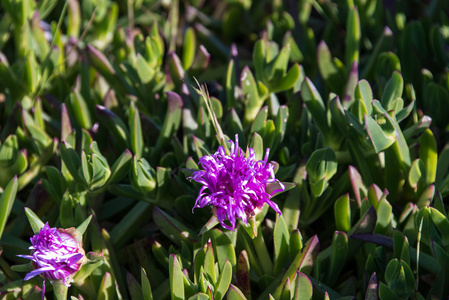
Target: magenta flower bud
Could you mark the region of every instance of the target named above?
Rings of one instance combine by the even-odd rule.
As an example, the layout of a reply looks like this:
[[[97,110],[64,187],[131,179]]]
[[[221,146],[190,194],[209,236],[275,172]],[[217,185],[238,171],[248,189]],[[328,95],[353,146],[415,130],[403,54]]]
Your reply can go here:
[[[26,275],[25,280],[29,280],[38,274],[45,279],[56,280],[62,280],[63,285],[70,286],[70,282],[75,274],[86,260],[84,249],[82,247],[81,235],[73,228],[65,229],[50,228],[48,222],[40,229],[39,233],[30,238],[32,245],[29,249],[32,250],[30,255],[17,255],[20,257],[32,260],[31,265],[35,269]]]
[[[248,148],[246,157],[238,145],[238,135],[235,135],[235,142],[229,141],[231,145],[230,155],[227,155],[223,146],[220,146],[215,154],[201,157],[198,162],[204,170],[195,171],[190,178],[203,185],[200,190],[194,208],[210,205],[218,220],[223,227],[230,230],[235,230],[236,219],[241,219],[247,225],[248,218],[253,218],[256,214],[260,212],[266,202],[276,213],[281,214],[277,204],[271,200],[272,195],[277,192],[285,189],[284,185],[275,178],[274,171],[274,166],[268,163],[269,149],[266,150],[264,160],[255,161],[255,153],[252,148]],[[270,193],[266,192],[266,188],[268,183],[278,183],[281,188]],[[224,223],[227,219],[231,225]]]

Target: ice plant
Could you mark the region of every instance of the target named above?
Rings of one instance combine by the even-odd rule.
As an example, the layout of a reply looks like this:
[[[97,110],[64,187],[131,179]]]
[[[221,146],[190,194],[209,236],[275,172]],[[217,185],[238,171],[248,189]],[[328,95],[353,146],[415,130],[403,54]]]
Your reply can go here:
[[[65,286],[70,286],[70,282],[75,274],[86,260],[84,249],[82,247],[81,235],[73,228],[65,229],[50,228],[47,222],[34,236],[30,238],[32,246],[28,248],[32,251],[30,255],[19,255],[21,258],[31,259],[31,265],[35,269],[26,275],[25,280],[29,280],[38,274],[45,279],[56,280],[61,280]]]
[[[238,144],[238,134],[235,137],[235,143],[230,139],[230,154],[228,155],[223,146],[219,146],[218,150],[212,155],[203,156],[199,160],[199,164],[204,170],[195,171],[190,178],[203,185],[200,190],[194,208],[210,205],[213,212],[222,226],[227,229],[231,230],[235,229],[236,222],[239,218],[248,226],[248,219],[253,218],[260,212],[266,202],[276,213],[281,214],[277,204],[271,200],[272,195],[277,192],[285,189],[284,185],[275,178],[274,171],[274,166],[268,162],[269,149],[266,150],[264,160],[256,160],[254,148],[247,148],[246,156]],[[267,184],[277,183],[279,188],[269,193],[267,188]],[[230,226],[224,221],[229,220]]]

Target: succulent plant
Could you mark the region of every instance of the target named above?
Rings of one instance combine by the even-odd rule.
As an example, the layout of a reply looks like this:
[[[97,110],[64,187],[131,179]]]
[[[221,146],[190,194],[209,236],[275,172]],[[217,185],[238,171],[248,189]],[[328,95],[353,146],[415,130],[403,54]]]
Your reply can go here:
[[[448,120],[449,99],[448,68],[449,22],[447,1],[250,1],[190,1],[117,0],[18,1],[4,0],[0,9],[0,293],[1,299],[38,299],[42,296],[77,299],[314,299],[364,298],[369,299],[445,298],[449,295],[448,274],[449,223],[447,201],[449,195]],[[78,253],[66,260],[72,267],[69,289],[66,284],[43,285],[39,272],[52,279],[30,253],[29,237],[38,235],[42,227],[53,238],[68,237],[59,228],[75,228],[80,232],[86,260],[81,266]],[[32,251],[39,252],[35,237]],[[34,274],[28,260],[34,260]]]

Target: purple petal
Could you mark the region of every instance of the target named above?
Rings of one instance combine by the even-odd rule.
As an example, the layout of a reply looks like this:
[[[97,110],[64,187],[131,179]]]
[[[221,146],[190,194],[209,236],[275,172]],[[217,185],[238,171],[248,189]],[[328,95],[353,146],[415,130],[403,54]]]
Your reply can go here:
[[[45,267],[37,269],[36,269],[27,274],[24,279],[26,281],[44,272],[51,271],[55,270],[54,269],[54,267],[48,266],[49,267]]]

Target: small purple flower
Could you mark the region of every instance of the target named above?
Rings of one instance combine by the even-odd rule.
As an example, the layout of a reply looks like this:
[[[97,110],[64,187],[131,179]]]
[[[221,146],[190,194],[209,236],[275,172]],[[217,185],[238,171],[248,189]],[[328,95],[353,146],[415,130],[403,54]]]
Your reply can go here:
[[[39,233],[30,238],[32,245],[29,249],[32,250],[30,255],[17,255],[20,257],[32,260],[31,265],[35,269],[26,275],[25,280],[28,280],[37,275],[41,275],[44,279],[57,280],[61,280],[66,286],[70,286],[70,282],[74,274],[79,270],[81,266],[86,260],[85,253],[82,247],[80,236],[74,228],[64,229],[50,228],[48,222],[40,229]]]
[[[201,157],[199,163],[204,170],[195,171],[190,178],[203,185],[200,190],[194,208],[211,205],[213,211],[221,225],[225,228],[231,230],[235,230],[236,219],[240,219],[247,225],[248,218],[252,218],[261,211],[262,207],[266,203],[273,208],[276,213],[281,214],[277,204],[271,201],[272,194],[285,189],[284,185],[275,178],[273,165],[268,163],[269,149],[266,150],[264,160],[255,161],[255,153],[252,148],[248,148],[246,158],[238,143],[238,135],[235,135],[235,142],[229,141],[231,145],[230,155],[226,154],[224,147],[220,146],[215,154]],[[266,188],[268,183],[278,183],[281,188],[272,192],[271,194],[267,193]],[[225,219],[229,221],[231,226],[225,223]]]

